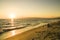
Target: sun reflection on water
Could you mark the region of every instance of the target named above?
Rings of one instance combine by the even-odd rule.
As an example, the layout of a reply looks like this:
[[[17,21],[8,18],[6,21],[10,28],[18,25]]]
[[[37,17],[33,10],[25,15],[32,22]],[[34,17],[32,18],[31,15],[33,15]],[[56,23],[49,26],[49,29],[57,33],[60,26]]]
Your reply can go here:
[[[13,36],[17,33],[15,31],[11,31],[12,36]]]
[[[11,19],[10,23],[11,21],[11,26],[14,26],[14,20],[16,16],[15,13],[11,13],[9,16],[10,20]]]

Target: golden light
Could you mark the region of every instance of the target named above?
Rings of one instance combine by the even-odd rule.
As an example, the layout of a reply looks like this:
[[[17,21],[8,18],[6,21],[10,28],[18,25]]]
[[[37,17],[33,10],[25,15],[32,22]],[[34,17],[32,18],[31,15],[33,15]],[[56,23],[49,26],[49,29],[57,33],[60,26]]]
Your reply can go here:
[[[10,23],[11,21],[11,26],[14,26],[14,20],[16,16],[15,13],[10,13],[8,17],[10,18],[8,19],[11,19]]]
[[[9,18],[13,19],[17,16],[15,14],[11,14],[10,13]]]
[[[15,30],[10,32],[12,33],[12,37],[13,36],[16,34]]]

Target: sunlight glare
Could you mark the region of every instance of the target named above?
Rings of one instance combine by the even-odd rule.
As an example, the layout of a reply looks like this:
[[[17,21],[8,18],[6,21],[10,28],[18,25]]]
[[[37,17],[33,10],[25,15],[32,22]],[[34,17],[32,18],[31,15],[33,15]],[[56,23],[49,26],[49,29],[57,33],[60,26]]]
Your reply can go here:
[[[16,34],[15,30],[10,32],[12,33],[12,37],[13,36]]]
[[[14,14],[10,14],[9,17],[10,18],[12,19],[16,17],[16,15]]]

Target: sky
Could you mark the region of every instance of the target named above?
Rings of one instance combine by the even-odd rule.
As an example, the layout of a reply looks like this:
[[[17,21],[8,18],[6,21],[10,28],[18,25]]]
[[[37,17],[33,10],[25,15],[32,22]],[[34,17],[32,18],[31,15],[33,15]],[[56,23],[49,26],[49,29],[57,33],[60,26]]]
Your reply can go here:
[[[24,17],[22,18],[27,17],[41,17],[39,18],[43,17],[41,18],[47,18],[60,17],[60,1],[58,0],[0,0],[0,18],[9,18],[10,15],[13,14],[17,17],[15,18],[21,18]]]

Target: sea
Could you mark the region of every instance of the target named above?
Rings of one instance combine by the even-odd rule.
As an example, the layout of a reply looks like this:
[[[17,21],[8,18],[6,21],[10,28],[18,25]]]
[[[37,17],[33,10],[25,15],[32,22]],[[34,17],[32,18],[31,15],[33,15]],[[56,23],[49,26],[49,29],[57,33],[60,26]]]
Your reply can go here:
[[[27,18],[23,19],[14,19],[12,22],[11,19],[0,19],[0,33],[2,29],[3,33],[6,32],[13,30],[19,29],[32,26],[35,26],[41,23],[47,23],[60,20],[60,19],[57,19],[53,18],[55,19],[51,18],[50,19],[48,18]]]

